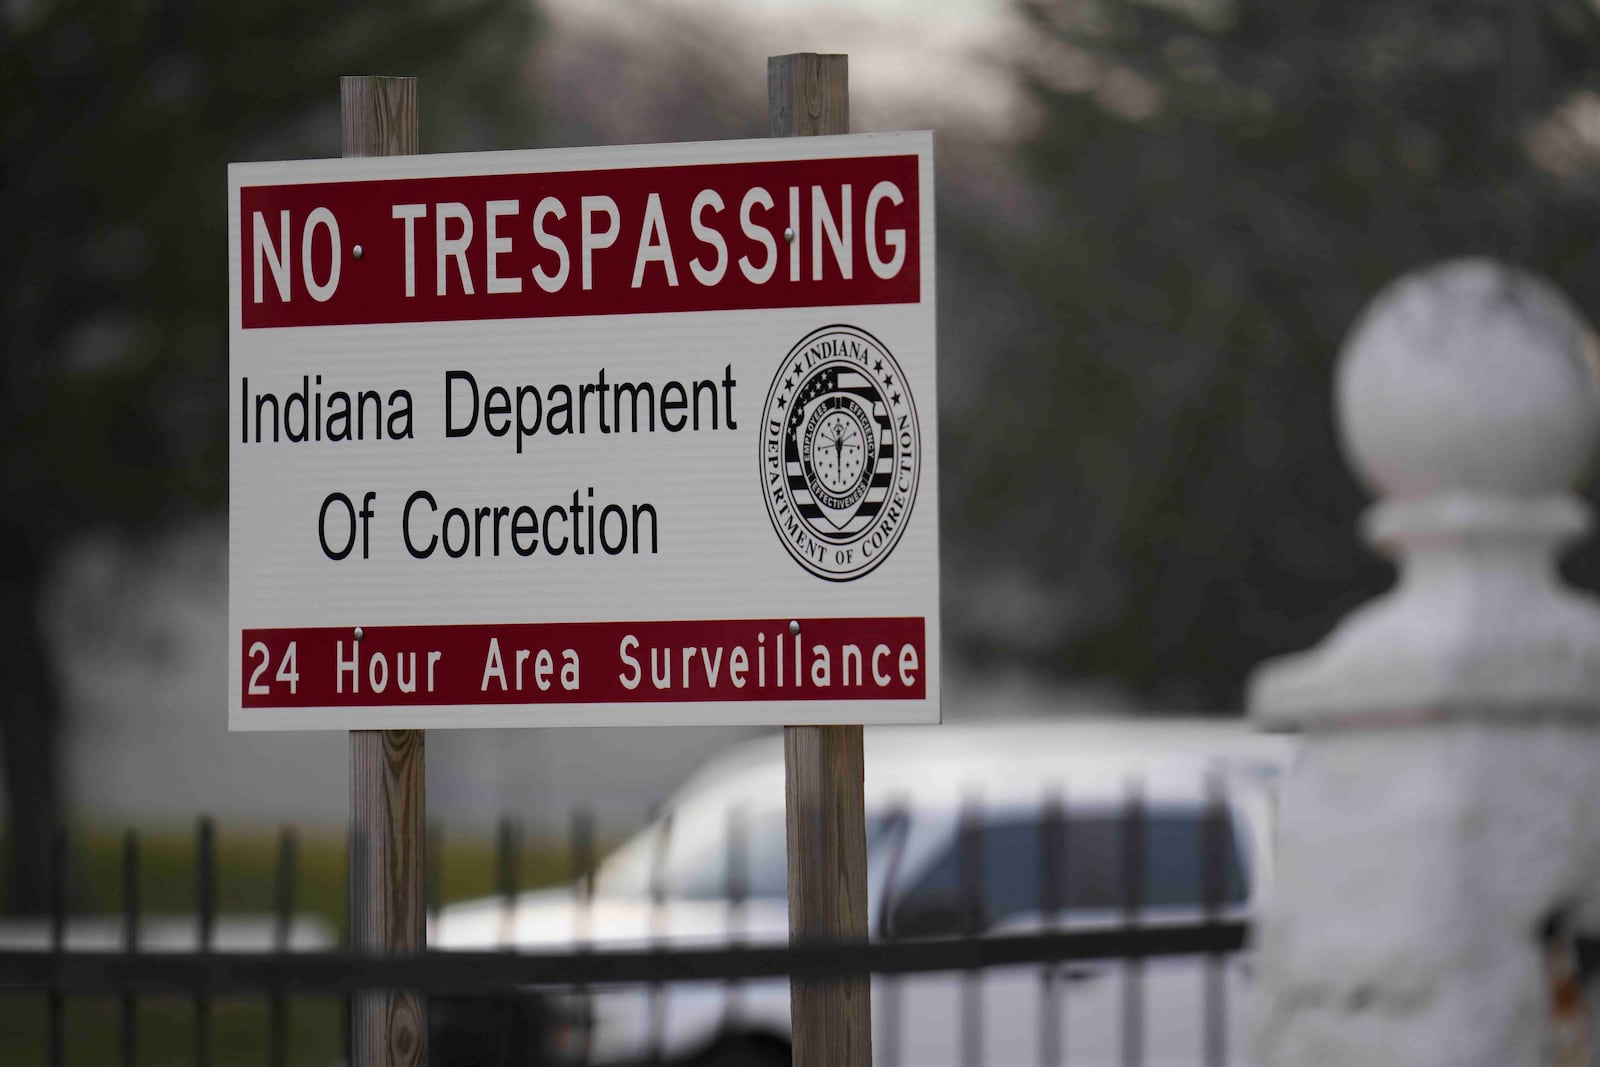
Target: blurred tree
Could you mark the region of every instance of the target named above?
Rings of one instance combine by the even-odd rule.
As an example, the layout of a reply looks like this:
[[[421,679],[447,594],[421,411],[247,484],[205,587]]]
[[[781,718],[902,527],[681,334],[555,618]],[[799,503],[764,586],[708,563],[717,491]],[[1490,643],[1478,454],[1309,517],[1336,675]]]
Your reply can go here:
[[[0,601],[7,636],[0,644],[0,734],[10,824],[11,906],[37,910],[46,900],[48,841],[60,815],[56,741],[61,728],[61,684],[41,628],[41,581],[71,538],[96,527],[138,534],[226,502],[226,162],[238,160],[339,154],[339,75],[375,73],[420,75],[424,148],[438,150],[527,145],[531,136],[526,74],[538,22],[533,0],[400,0],[380,5],[343,5],[314,0],[238,0],[224,5],[152,0],[107,4],[78,0],[36,0],[7,5],[0,18],[0,181],[8,202],[0,220]]]
[[[1248,668],[1266,656],[1306,647],[1386,582],[1386,569],[1355,540],[1355,521],[1366,500],[1334,448],[1330,390],[1333,359],[1356,314],[1385,282],[1430,260],[1466,254],[1493,254],[1549,276],[1593,316],[1600,312],[1600,14],[1588,0],[1433,2],[1428,0],[1019,0],[1031,30],[1025,70],[1040,119],[1026,150],[1037,196],[1032,240],[989,247],[992,275],[1017,295],[1013,329],[996,338],[989,402],[950,422],[945,445],[955,559],[986,561],[973,575],[1015,593],[1009,611],[952,628],[968,649],[999,654],[1007,644],[1067,673],[1123,679],[1149,699],[1187,707],[1238,708]],[[1600,556],[1591,545],[1569,563],[1575,576],[1591,587],[1600,575]],[[1053,608],[1019,612],[1030,597]]]

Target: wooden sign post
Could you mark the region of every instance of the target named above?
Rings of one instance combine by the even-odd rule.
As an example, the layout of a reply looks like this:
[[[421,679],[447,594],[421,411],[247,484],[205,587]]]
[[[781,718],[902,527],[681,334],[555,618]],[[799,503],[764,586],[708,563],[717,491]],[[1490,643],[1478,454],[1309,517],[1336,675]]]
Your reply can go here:
[[[350,877],[351,948],[356,952],[379,955],[419,952],[425,949],[425,733],[421,730],[351,730]],[[407,155],[420,151],[416,78],[362,76],[341,78],[342,153],[345,157]],[[401,991],[374,991],[358,994],[352,999],[351,1054],[353,1067],[418,1067],[426,1063],[426,1005],[420,994]]]
[[[786,726],[785,748],[789,915],[791,940],[866,941],[868,934],[864,794],[863,728],[859,725]],[[871,1067],[870,979],[866,974],[828,981],[791,980],[791,1011],[794,1067]],[[848,134],[848,56],[799,53],[768,59],[769,131],[772,137]]]

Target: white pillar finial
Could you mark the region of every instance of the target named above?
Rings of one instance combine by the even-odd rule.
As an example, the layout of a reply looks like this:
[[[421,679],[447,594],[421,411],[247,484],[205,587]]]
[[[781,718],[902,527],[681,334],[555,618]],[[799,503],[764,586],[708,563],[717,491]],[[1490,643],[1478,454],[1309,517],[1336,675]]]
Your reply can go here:
[[[1399,564],[1396,588],[1348,617],[1328,639],[1311,651],[1266,663],[1252,680],[1249,705],[1263,726],[1283,728],[1403,718],[1526,719],[1543,715],[1600,718],[1600,605],[1563,587],[1555,567],[1557,549],[1586,531],[1589,511],[1569,490],[1588,467],[1600,432],[1600,354],[1593,332],[1560,293],[1539,278],[1487,260],[1456,260],[1406,276],[1384,290],[1361,318],[1342,350],[1336,375],[1339,426],[1346,455],[1380,500],[1363,520],[1368,540]]]

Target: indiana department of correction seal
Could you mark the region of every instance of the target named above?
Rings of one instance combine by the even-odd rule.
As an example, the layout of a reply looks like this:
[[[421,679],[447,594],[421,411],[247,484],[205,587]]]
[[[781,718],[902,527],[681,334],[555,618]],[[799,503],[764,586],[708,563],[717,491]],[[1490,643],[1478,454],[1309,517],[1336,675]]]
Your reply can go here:
[[[917,415],[901,367],[880,341],[857,327],[833,324],[810,333],[791,349],[777,373],[767,396],[761,444],[761,472],[768,513],[778,537],[794,559],[816,576],[833,581],[849,581],[869,573],[888,557],[906,528],[917,490],[921,452]]]

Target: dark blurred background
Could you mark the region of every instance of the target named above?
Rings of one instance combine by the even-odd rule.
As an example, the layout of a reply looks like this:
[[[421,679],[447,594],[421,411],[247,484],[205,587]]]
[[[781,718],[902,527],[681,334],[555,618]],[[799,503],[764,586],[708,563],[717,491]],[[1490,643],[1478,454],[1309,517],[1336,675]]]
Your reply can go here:
[[[343,748],[226,735],[220,630],[226,613],[226,162],[338,155],[338,76],[369,72],[419,75],[424,150],[441,151],[761,136],[765,128],[765,57],[797,50],[850,52],[854,128],[937,130],[944,620],[952,718],[1003,711],[1020,684],[1031,712],[1185,710],[1238,715],[1248,670],[1263,658],[1307,646],[1392,578],[1354,532],[1366,498],[1338,456],[1330,406],[1330,367],[1353,318],[1386,280],[1442,256],[1492,254],[1549,276],[1587,311],[1600,306],[1600,11],[1592,0],[1143,0],[784,3],[403,0],[383,5],[240,0],[229,3],[12,0],[0,12],[0,346],[0,611],[0,723],[12,909],[40,906],[49,828],[68,817],[137,820],[220,806],[258,815],[343,819]],[[566,780],[578,802],[634,788],[642,803],[712,743],[690,735],[655,752],[648,774],[628,736],[519,738],[516,757],[476,738],[431,738],[441,804],[486,808]],[[272,806],[239,777],[241,761],[310,783]],[[1570,578],[1600,585],[1600,553],[1585,543],[1567,558]],[[557,782],[550,750],[564,743],[577,753]]]

